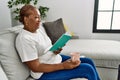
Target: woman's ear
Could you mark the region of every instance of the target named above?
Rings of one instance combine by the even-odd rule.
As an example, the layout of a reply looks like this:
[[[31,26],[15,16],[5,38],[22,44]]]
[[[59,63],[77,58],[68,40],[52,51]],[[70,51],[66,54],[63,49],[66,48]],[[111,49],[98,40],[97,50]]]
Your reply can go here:
[[[28,25],[27,17],[24,17],[24,24],[27,25]]]

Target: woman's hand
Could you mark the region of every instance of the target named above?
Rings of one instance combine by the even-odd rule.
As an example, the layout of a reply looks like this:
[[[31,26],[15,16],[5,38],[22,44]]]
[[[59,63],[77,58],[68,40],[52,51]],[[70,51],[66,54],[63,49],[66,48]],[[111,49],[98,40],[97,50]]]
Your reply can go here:
[[[64,60],[63,65],[64,69],[72,69],[80,65],[81,61],[79,60],[73,62],[71,59],[69,59],[65,61]]]
[[[62,51],[62,48],[57,49],[59,50],[53,51],[53,53],[57,55],[58,54]]]

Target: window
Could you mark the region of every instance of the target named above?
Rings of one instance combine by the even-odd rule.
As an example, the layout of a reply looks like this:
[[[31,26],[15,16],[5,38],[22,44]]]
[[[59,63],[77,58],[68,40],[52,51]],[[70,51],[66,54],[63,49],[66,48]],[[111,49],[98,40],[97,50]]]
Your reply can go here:
[[[120,0],[95,0],[94,16],[93,27],[93,32],[100,33],[120,33]]]

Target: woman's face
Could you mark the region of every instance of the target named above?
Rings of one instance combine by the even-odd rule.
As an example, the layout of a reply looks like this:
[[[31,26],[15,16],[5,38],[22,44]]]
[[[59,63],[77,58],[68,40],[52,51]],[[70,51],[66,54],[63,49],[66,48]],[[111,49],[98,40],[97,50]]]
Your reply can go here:
[[[37,9],[32,10],[28,11],[30,12],[30,15],[27,17],[25,17],[25,25],[27,28],[27,30],[31,31],[29,32],[34,32],[39,28],[40,20],[40,15]]]

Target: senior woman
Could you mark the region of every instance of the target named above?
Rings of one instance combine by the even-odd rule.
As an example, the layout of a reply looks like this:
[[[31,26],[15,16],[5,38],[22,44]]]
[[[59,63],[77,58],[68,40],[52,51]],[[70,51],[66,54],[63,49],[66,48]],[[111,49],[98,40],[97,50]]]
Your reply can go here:
[[[72,52],[73,56],[72,56],[72,58],[69,56],[62,55],[58,54],[60,53],[62,49],[60,49],[56,51],[49,51],[45,52],[45,51],[48,47],[52,45],[51,42],[51,41],[47,35],[42,31],[39,26],[40,24],[40,14],[38,10],[38,9],[31,5],[25,5],[21,8],[20,13],[20,17],[19,21],[24,25],[24,27],[19,34],[16,39],[16,46],[18,53],[19,54],[21,59],[23,63],[27,65],[27,66],[30,70],[31,71],[30,74],[34,79],[39,80],[69,80],[75,78],[86,78],[89,80],[100,80],[100,79],[97,72],[96,68],[93,62],[90,58],[84,58],[76,59],[80,57],[77,57],[73,55],[75,55],[79,53],[75,52]],[[74,61],[73,58],[73,57],[74,57]]]

